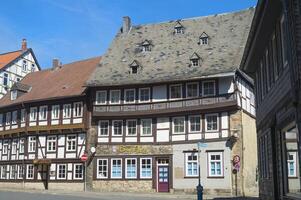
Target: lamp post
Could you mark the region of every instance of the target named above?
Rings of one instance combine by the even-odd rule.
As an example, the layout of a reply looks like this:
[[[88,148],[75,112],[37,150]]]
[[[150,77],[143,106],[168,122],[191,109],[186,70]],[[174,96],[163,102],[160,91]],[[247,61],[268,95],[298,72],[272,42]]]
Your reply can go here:
[[[200,148],[203,147],[207,147],[207,144],[205,143],[198,142],[198,173],[199,171],[198,175],[199,173],[198,180],[198,184],[196,188],[197,190],[197,200],[203,200],[203,186],[201,184],[201,172],[200,163],[201,165],[200,160],[201,160],[200,157]]]

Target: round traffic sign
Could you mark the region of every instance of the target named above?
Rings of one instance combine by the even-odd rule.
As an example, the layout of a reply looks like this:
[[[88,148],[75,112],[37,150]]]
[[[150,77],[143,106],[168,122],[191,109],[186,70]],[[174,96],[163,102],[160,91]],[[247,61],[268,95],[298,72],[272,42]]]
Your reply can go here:
[[[80,159],[82,160],[80,161],[86,162],[88,159],[88,155],[87,154],[83,154]]]

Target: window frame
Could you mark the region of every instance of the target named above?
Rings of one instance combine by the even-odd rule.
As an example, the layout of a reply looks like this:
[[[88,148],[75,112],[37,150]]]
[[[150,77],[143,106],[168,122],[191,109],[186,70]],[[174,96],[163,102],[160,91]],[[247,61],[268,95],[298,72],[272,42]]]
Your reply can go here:
[[[30,107],[29,120],[30,122],[34,122],[37,121],[37,109],[38,111],[37,107]]]
[[[131,104],[135,103],[136,99],[136,89],[124,89],[124,104]],[[127,95],[126,95],[128,91],[133,91],[134,92],[133,97],[134,95],[134,100],[132,101],[126,101],[127,97]]]
[[[126,120],[126,136],[137,136],[137,127],[138,123],[137,125],[137,119],[130,119]],[[136,123],[135,128],[135,134],[129,134],[129,129],[128,122],[130,122],[131,121],[135,121],[135,125]]]
[[[68,169],[67,168],[67,164],[57,164],[57,177],[55,177],[59,180],[66,180],[67,178],[67,173]],[[60,166],[64,166],[64,177],[60,177]]]
[[[28,139],[28,152],[31,153],[35,153],[36,151],[36,143],[37,139],[36,141],[36,136],[29,136]],[[30,145],[33,144],[35,145]]]
[[[49,136],[47,136],[47,152],[56,152],[57,148],[57,136],[51,135]],[[51,149],[48,148],[51,147]]]
[[[82,180],[84,177],[84,168],[83,164],[79,163],[75,163],[77,164],[74,164],[74,170],[73,179],[76,180]],[[76,169],[78,165],[79,167],[80,165],[81,169],[80,173],[77,173],[77,169]],[[81,174],[81,177],[77,177],[76,178],[77,174]]]
[[[172,120],[172,134],[176,134],[174,135],[179,134],[185,134],[186,123],[185,125],[186,122],[185,117],[186,116],[179,116],[177,117],[173,117]],[[183,128],[183,132],[175,132],[175,119],[179,119],[178,118],[184,119],[184,124],[183,122],[184,127]]]
[[[287,49],[287,47],[285,43],[286,43],[286,39],[285,39],[284,35],[286,35],[286,30],[285,19],[286,21],[284,14],[281,16],[280,25],[280,31],[281,47],[281,51],[282,57],[281,55],[282,60],[282,64],[284,69],[288,64],[288,56],[286,51]]]
[[[76,151],[77,145],[77,135],[73,134],[69,134],[71,135],[67,135],[66,138],[66,152],[71,152]],[[69,143],[67,142],[72,142],[70,143],[71,145],[72,148],[74,145],[74,148],[69,149]],[[74,137],[76,138],[69,139],[69,137]]]
[[[143,118],[145,119],[141,119],[140,122],[140,135],[143,136],[152,136],[152,118]],[[150,121],[150,134],[144,134],[143,127],[144,129],[143,125],[143,121]]]
[[[83,117],[83,102],[81,101],[79,102],[74,102],[73,105],[73,117],[75,118],[79,118]]]
[[[186,84],[186,98],[195,98],[199,97],[199,83],[197,82],[190,82]],[[195,96],[188,96],[188,86],[190,85],[197,85],[197,95]]]
[[[30,180],[34,179],[34,170],[35,172],[34,168],[35,168],[33,164],[27,164],[26,167],[26,179],[32,179]],[[30,167],[32,167],[32,171],[31,170]],[[29,174],[30,171],[32,172],[30,173]],[[32,176],[29,176],[30,175]]]
[[[295,151],[287,151],[287,153],[293,156],[293,160],[291,160],[290,161],[288,157],[287,160],[287,168],[288,168],[287,172],[288,178],[293,178],[297,177],[297,152]],[[292,175],[290,175],[289,170],[290,170],[289,166],[290,162],[291,162],[293,161],[294,167],[294,174]]]
[[[11,122],[12,125],[16,125],[17,124],[18,116],[18,111],[16,110],[14,111],[12,111]]]
[[[137,167],[137,158],[126,158],[125,161],[125,178],[128,179],[136,179],[137,177],[138,172]],[[135,163],[135,176],[133,177],[129,177],[128,174],[128,163],[127,163],[128,161],[129,160],[133,161],[134,159]],[[132,163],[131,164],[132,166]]]
[[[72,104],[63,104],[63,119],[70,119],[72,115]]]
[[[224,177],[224,161],[223,152],[221,151],[213,151],[215,152],[211,151],[213,152],[207,152],[207,163],[208,175],[206,176],[214,178],[219,177]],[[218,155],[220,156],[220,160],[216,161],[213,162],[218,162],[218,161],[220,162],[221,174],[217,175],[212,174],[211,171],[211,155]]]
[[[58,120],[60,117],[60,105],[52,105],[51,114],[51,120]]]
[[[188,132],[191,133],[201,133],[202,131],[202,116],[200,115],[189,115],[188,118],[188,124],[189,128],[188,126]],[[191,128],[191,124],[192,126],[191,122],[191,118],[193,118],[194,117],[199,117],[200,119],[199,123],[200,129],[199,131],[192,131]]]
[[[97,159],[96,173],[97,173],[96,175],[97,179],[108,179],[109,175],[109,159],[99,158],[101,159]],[[106,172],[106,176],[102,177],[103,176],[100,176],[99,172],[100,174],[99,166],[100,168],[99,161],[104,161],[104,160],[106,161],[106,165],[101,164],[103,165],[100,166],[106,166],[106,170],[104,171],[103,169],[102,172]]]
[[[107,90],[98,90],[97,92],[96,90],[95,97],[95,105],[106,105],[107,103]],[[103,102],[98,101],[102,99],[100,98],[99,98],[101,93],[103,93],[105,97],[104,102]]]
[[[112,120],[112,136],[123,136],[123,120]],[[121,122],[121,134],[116,134],[115,132],[115,128],[114,123],[117,122]]]
[[[217,113],[214,113],[210,114],[205,114],[205,132],[218,132],[219,130],[219,122],[220,118],[219,120],[219,114]],[[217,118],[217,123],[216,121],[217,125],[217,128],[214,130],[208,130],[208,122],[207,117],[211,117],[209,116],[216,116]]]
[[[146,87],[144,88],[139,88],[139,103],[147,103],[151,101],[151,93],[150,89],[151,91],[150,87]],[[147,100],[141,100],[141,90],[148,90],[148,95],[149,99]]]
[[[199,175],[199,157],[197,152],[186,152],[184,156],[185,156],[185,177],[198,177]],[[190,163],[196,163],[196,169],[197,171],[196,172],[198,173],[190,175],[188,172],[188,164]],[[194,160],[188,160],[190,154],[192,157],[192,154],[196,154],[196,159],[197,157],[196,161]],[[193,168],[192,171],[193,173]]]
[[[11,116],[12,118],[12,113],[11,112],[7,112],[5,118],[5,124],[6,126],[10,126],[12,121]]]
[[[40,106],[39,109],[39,121],[43,121],[48,119],[48,106],[46,105],[42,106]],[[42,111],[45,111],[45,119],[42,113]]]
[[[123,173],[123,165],[122,160],[124,159],[120,158],[112,158],[111,161],[111,169],[110,176],[111,174],[111,179],[122,179]],[[120,176],[116,177],[118,176],[114,176],[113,178],[113,163],[115,160],[118,161],[120,161]]]
[[[183,85],[181,84],[171,84],[173,85],[169,85],[169,100],[178,100],[183,98]],[[172,88],[172,87],[176,87],[174,86],[180,86],[180,95],[181,93],[180,97],[172,98],[172,92],[171,94]]]
[[[3,85],[5,86],[9,86],[9,74],[5,72],[3,74]]]
[[[114,90],[110,90],[110,94],[109,103],[113,105],[116,104],[120,104],[121,100],[121,90]],[[119,93],[118,102],[112,102],[112,94],[113,92],[117,92],[118,91]]]
[[[153,167],[152,164],[153,161],[151,157],[143,157],[141,158],[140,159],[140,164],[139,162],[140,166],[140,179],[152,179],[153,172],[152,174]],[[150,165],[149,163],[150,167],[150,176],[144,176],[142,175],[143,171],[143,163],[142,165],[143,160],[150,160]],[[146,165],[148,165],[147,163]]]
[[[214,80],[205,80],[207,81],[202,81],[202,95],[203,97],[214,96],[216,95],[216,81]],[[212,94],[205,94],[204,91],[205,91],[204,86],[205,83],[213,83],[213,87],[215,87],[213,89],[214,93]]]
[[[109,129],[110,123],[109,125],[109,120],[99,120],[98,123],[98,134],[99,138],[101,136],[109,136]],[[107,128],[106,126],[107,132],[108,133],[104,135],[102,134],[101,133],[101,129],[102,131],[101,124],[102,122],[107,123]]]

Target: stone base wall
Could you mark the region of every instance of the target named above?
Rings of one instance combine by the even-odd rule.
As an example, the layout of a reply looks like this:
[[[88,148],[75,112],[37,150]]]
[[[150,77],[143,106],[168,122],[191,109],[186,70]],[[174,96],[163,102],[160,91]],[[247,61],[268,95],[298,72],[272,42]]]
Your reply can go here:
[[[53,190],[59,190],[78,191],[83,191],[84,189],[84,183],[75,183],[67,182],[63,183],[59,182],[50,182],[48,185],[48,189]],[[23,189],[23,183],[21,182],[0,182],[0,188],[15,189]],[[43,183],[41,182],[25,182],[24,185],[24,189],[44,190],[45,190],[45,187]]]
[[[232,196],[232,190],[230,189],[205,189],[204,187],[204,195],[214,196],[219,197],[217,196],[229,197],[227,196]],[[175,194],[197,194],[197,193],[196,189],[174,189],[173,192]]]
[[[132,180],[114,180],[108,181],[102,180],[100,181],[93,181],[93,191],[106,192],[154,192],[154,190],[152,187],[152,180],[146,180],[148,181],[142,180],[144,181],[138,180],[140,181]]]

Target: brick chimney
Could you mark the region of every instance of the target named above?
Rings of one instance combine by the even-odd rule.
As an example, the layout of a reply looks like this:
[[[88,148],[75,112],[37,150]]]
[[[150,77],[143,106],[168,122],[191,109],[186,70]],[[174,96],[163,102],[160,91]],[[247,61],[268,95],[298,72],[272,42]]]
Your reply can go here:
[[[126,16],[124,16],[123,19],[123,28],[122,29],[123,33],[128,33],[131,27],[131,21],[130,17]]]
[[[27,40],[26,39],[22,39],[21,51],[22,50],[23,51],[27,50]]]
[[[52,69],[55,69],[61,66],[61,64],[59,60],[60,59],[54,58],[52,61]]]

